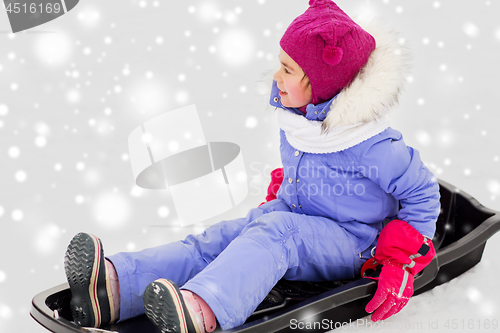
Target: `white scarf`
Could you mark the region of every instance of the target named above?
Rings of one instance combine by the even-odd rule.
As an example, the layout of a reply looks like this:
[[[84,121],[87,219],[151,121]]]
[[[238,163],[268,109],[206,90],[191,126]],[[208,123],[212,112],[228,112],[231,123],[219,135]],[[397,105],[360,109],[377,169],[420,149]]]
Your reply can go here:
[[[325,154],[345,150],[354,146],[382,132],[389,127],[389,122],[385,119],[375,120],[368,122],[349,125],[331,128],[329,132],[322,134],[321,129],[322,122],[309,120],[305,117],[277,107],[278,116],[277,117],[279,127],[284,130],[287,139],[291,146],[298,150],[310,153],[319,154]],[[334,113],[334,110],[329,111]]]

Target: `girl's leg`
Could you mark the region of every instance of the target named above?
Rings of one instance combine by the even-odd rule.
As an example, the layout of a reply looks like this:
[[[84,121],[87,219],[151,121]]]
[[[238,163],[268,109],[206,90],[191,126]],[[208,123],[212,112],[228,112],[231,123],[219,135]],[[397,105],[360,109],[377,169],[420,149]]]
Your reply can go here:
[[[149,284],[159,278],[165,278],[173,281],[180,286],[200,272],[218,256],[241,232],[250,222],[272,211],[289,211],[289,207],[280,200],[273,200],[257,208],[251,209],[245,218],[223,221],[207,228],[202,234],[187,236],[185,240],[175,242],[137,252],[119,253],[106,258],[113,263],[118,276],[120,291],[120,321],[133,317],[144,314],[143,293]]]
[[[360,264],[358,255],[355,251],[357,239],[333,220],[317,216],[309,216],[288,212],[273,212],[261,216],[246,226],[239,237],[229,244],[223,252],[201,272],[186,283],[182,288],[193,292],[201,297],[211,308],[223,329],[228,329],[241,325],[246,320],[279,280],[283,277],[290,279],[320,281],[352,278],[357,274]]]

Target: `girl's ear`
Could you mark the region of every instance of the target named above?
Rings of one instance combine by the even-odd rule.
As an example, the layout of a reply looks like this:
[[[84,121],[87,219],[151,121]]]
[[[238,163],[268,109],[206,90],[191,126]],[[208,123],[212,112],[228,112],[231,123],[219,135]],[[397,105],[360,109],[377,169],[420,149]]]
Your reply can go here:
[[[305,84],[306,84],[306,90],[311,90],[311,86],[309,78],[306,77],[306,81],[307,80]]]
[[[309,77],[305,74],[304,73],[305,77],[303,77],[307,80],[305,84],[307,85],[307,89],[305,90],[311,90],[311,83]]]

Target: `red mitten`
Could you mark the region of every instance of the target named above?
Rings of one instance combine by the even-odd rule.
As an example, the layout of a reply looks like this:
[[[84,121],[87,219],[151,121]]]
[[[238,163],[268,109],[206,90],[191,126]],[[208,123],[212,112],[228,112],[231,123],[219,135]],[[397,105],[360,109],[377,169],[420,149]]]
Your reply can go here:
[[[260,206],[272,200],[276,199],[276,195],[280,187],[283,180],[284,174],[284,168],[277,168],[271,172],[271,182],[268,188],[268,194],[266,197],[266,202],[262,202],[259,206]]]
[[[376,269],[378,265],[382,265],[382,269],[378,278],[367,277],[378,280],[378,284],[376,292],[373,298],[366,306],[365,310],[369,313],[373,313],[371,317],[372,321],[384,320],[400,311],[408,302],[409,298],[413,295],[413,289],[414,275],[419,272],[431,262],[435,254],[435,250],[431,240],[426,238],[406,222],[399,220],[393,220],[384,227],[381,232],[377,244],[375,256],[364,264],[362,270],[362,277],[366,269]]]

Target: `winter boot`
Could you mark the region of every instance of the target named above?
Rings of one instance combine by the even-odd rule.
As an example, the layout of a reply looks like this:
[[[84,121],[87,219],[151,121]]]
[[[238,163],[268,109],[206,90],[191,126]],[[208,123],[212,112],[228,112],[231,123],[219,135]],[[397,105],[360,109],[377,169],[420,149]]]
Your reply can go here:
[[[67,249],[64,260],[65,273],[69,284],[72,296],[70,305],[74,321],[77,325],[88,327],[98,327],[115,322],[116,318],[115,311],[115,303],[113,300],[109,276],[105,262],[104,254],[102,244],[100,239],[93,235],[85,233],[78,233],[71,241]]]
[[[146,289],[143,297],[145,312],[149,319],[157,326],[161,333],[173,332],[178,333],[199,333],[212,332],[216,327],[216,320],[214,314],[206,303],[202,299],[192,292],[185,290],[180,291],[176,284],[170,280],[162,279],[158,279],[150,284]]]

